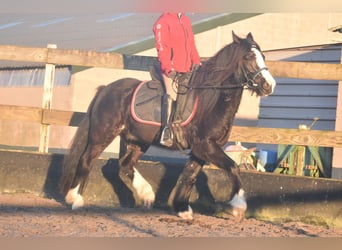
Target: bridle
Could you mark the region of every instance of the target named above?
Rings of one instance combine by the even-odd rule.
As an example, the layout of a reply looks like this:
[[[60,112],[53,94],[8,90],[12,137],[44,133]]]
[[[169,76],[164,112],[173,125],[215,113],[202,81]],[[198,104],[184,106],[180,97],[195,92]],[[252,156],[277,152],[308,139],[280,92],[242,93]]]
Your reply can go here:
[[[187,91],[191,90],[200,89],[220,90],[233,89],[240,88],[249,89],[254,91],[258,88],[258,84],[254,82],[256,78],[259,74],[261,74],[263,70],[268,70],[268,68],[267,67],[263,67],[252,73],[250,71],[249,74],[246,72],[245,68],[242,68],[243,73],[246,80],[246,81],[236,85],[230,86],[216,86],[212,85],[202,86],[192,86],[187,84],[183,84],[179,82],[174,81],[179,86],[183,87],[187,89]],[[194,72],[192,72],[190,77],[189,78],[189,83],[191,79]],[[251,73],[251,77],[247,76]],[[222,69],[218,69],[221,70],[225,70],[223,67]]]
[[[175,76],[174,83],[178,84],[178,86],[184,87],[186,90],[186,92],[190,90],[199,89],[221,90],[232,89],[241,88],[245,89],[249,89],[253,91],[256,91],[259,87],[255,80],[264,70],[268,70],[268,68],[267,67],[263,67],[254,72],[247,72],[247,71],[244,66],[242,69],[243,75],[245,79],[245,82],[242,82],[239,84],[231,86],[217,86],[213,85],[201,86],[193,86],[186,84],[181,83],[176,81],[177,75],[176,78]],[[188,79],[188,83],[190,83],[195,71],[192,71]],[[224,67],[218,67],[214,70],[217,71],[222,71],[227,69]],[[252,48],[256,48],[256,46],[252,44]],[[251,77],[248,76],[251,75]]]
[[[251,77],[249,77],[247,72],[246,71],[244,67],[243,69],[243,73],[246,80],[246,81],[247,82],[243,83],[244,87],[245,87],[252,90],[256,90],[258,88],[258,84],[256,83],[255,82],[256,77],[260,74],[261,74],[263,70],[268,70],[268,68],[267,67],[263,67],[261,68],[255,72],[254,71],[251,75]]]

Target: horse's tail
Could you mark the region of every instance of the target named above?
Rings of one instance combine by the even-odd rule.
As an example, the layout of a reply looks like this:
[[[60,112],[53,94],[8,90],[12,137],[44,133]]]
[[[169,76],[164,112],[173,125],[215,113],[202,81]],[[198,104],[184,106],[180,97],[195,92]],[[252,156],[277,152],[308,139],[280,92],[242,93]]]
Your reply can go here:
[[[59,189],[62,194],[66,195],[69,190],[75,187],[72,185],[77,185],[77,183],[73,183],[75,178],[76,172],[81,160],[81,158],[87,147],[89,138],[90,123],[90,119],[93,107],[96,100],[104,86],[99,86],[97,93],[89,105],[87,113],[85,117],[80,124],[78,128],[72,141],[71,146],[67,155],[65,155],[62,168],[62,173],[59,184]]]

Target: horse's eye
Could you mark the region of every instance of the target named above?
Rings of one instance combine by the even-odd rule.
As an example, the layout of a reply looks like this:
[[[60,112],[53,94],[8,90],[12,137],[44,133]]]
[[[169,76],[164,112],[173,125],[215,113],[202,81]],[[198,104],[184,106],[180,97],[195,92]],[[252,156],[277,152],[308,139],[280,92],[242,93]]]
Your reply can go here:
[[[253,58],[254,54],[255,53],[249,53],[245,55],[244,58],[246,60],[251,60]]]

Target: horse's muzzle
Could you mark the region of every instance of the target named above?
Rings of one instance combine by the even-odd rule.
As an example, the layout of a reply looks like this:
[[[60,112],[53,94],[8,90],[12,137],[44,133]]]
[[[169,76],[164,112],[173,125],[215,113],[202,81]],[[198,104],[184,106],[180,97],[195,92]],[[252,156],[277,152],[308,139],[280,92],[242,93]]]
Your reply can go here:
[[[274,91],[275,85],[275,81],[270,83],[266,81],[264,81],[261,85],[260,89],[259,87],[260,94],[259,92],[260,96],[267,96],[273,93]]]

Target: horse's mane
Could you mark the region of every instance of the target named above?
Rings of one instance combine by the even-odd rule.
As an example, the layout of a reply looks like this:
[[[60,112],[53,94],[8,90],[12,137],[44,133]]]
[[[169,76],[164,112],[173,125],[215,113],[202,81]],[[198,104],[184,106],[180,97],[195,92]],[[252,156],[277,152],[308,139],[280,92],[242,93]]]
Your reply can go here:
[[[235,42],[229,44],[224,47],[220,50],[212,57],[205,61],[201,67],[196,73],[196,76],[194,80],[191,84],[194,86],[221,86],[225,81],[229,77],[233,74],[236,75],[234,80],[240,80],[242,75],[242,71],[237,71],[240,67],[240,61],[242,57],[250,48],[253,45],[257,46],[255,42],[247,39],[242,39],[239,43]],[[235,84],[231,82],[230,84]]]
[[[196,72],[190,83],[194,88],[193,94],[199,98],[201,107],[199,109],[204,115],[210,113],[219,99],[222,91],[229,92],[235,92],[240,89],[236,88],[221,90],[215,89],[215,87],[221,87],[238,85],[243,80],[243,73],[241,67],[242,61],[242,57],[250,47],[252,41],[244,39],[239,42],[241,43],[234,42],[227,45],[220,50],[212,57],[205,61],[201,67]],[[196,87],[203,88],[201,89],[196,89]]]

